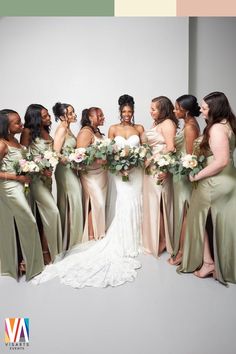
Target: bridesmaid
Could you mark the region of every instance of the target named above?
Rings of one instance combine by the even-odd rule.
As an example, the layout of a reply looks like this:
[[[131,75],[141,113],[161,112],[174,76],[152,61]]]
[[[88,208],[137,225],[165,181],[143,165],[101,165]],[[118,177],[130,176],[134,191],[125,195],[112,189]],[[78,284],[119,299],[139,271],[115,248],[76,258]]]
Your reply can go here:
[[[73,246],[82,241],[83,227],[82,191],[81,184],[79,179],[69,166],[64,165],[61,161],[57,166],[55,172],[55,176],[57,184],[57,203],[61,218],[63,239],[63,250],[68,250]],[[63,153],[63,149],[68,147],[75,148],[76,146],[76,139],[71,130],[70,129],[70,124],[76,122],[76,115],[73,107],[69,104],[59,102],[54,105],[53,110],[56,122],[60,119],[60,123],[56,130],[54,138],[54,150],[59,153]]]
[[[157,257],[167,248],[168,253],[172,253],[173,221],[173,200],[172,180],[170,175],[168,174],[159,173],[159,177],[162,181],[161,185],[156,185],[156,178],[150,175],[144,175],[143,192],[143,211],[144,215],[143,220],[143,240],[142,244],[145,252],[150,253]],[[151,114],[153,121],[153,127],[149,130],[145,131],[143,142],[147,142],[153,149],[153,153],[161,151],[166,153],[175,151],[174,140],[178,122],[173,112],[174,107],[171,101],[166,96],[160,96],[153,99],[151,103]]]
[[[62,246],[61,224],[59,212],[48,185],[47,180],[51,181],[52,172],[45,169],[44,174],[46,178],[39,177],[32,182],[31,187],[31,194],[34,204],[36,216],[42,244],[44,260],[45,264],[47,264],[54,260],[56,255],[61,252]],[[48,150],[52,150],[53,141],[49,134],[51,123],[51,119],[47,109],[41,105],[37,104],[31,104],[27,109],[25,115],[25,122],[23,131],[21,137],[21,143],[29,148],[32,154],[36,156],[41,153],[43,153]]]
[[[184,124],[183,129],[177,135],[175,139],[176,154],[178,158],[183,154],[193,154],[193,141],[199,136],[200,130],[196,119],[200,114],[200,109],[196,97],[192,95],[183,95],[176,99],[174,112],[177,119],[184,119]],[[181,263],[183,246],[186,224],[186,215],[190,200],[192,189],[192,184],[186,176],[182,176],[181,180],[174,181],[173,185],[174,189],[174,226],[173,249],[172,257],[168,260],[171,265],[178,265]]]
[[[83,242],[94,239],[97,240],[103,238],[105,235],[105,211],[107,188],[107,172],[96,162],[89,168],[88,173],[81,173],[81,181],[83,190],[84,202],[84,210],[85,222],[83,236],[82,240]],[[96,107],[90,107],[92,108],[82,110],[81,129],[77,137],[77,147],[86,147],[99,141],[103,138],[103,136],[98,127],[104,124],[104,115],[101,109]]]
[[[26,280],[30,279],[42,271],[44,266],[43,263],[42,250],[36,222],[29,205],[25,197],[23,184],[30,182],[30,177],[22,175],[16,175],[13,165],[17,161],[23,158],[22,154],[23,148],[15,138],[15,134],[21,133],[23,128],[20,117],[17,112],[8,109],[0,110],[0,197],[1,201],[0,206],[0,220],[1,224],[0,239],[0,271],[1,275],[7,275],[18,279],[18,273],[26,273]]]
[[[207,157],[207,166],[192,178],[190,176],[190,181],[198,181],[197,189],[193,189],[190,205],[187,217],[186,235],[184,244],[182,264],[177,270],[181,272],[193,272],[197,276],[203,278],[212,274],[215,272],[219,281],[225,284],[227,281],[236,283],[236,249],[235,226],[236,204],[236,170],[234,166],[233,155],[236,142],[236,118],[231,109],[227,98],[224,93],[218,92],[213,92],[204,97],[201,108],[201,111],[207,122],[207,126],[204,130],[202,139],[197,140],[199,144],[197,150],[200,155],[203,154]],[[210,253],[209,240],[210,233],[205,230],[209,218],[211,218],[213,232],[211,232],[213,240],[213,254]]]

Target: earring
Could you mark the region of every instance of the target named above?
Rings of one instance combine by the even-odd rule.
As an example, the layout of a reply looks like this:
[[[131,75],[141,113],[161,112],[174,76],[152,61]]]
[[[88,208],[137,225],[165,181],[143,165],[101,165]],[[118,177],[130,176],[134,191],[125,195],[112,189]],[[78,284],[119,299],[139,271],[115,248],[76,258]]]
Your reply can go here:
[[[185,119],[187,119],[188,115],[189,112],[187,110],[185,114]]]

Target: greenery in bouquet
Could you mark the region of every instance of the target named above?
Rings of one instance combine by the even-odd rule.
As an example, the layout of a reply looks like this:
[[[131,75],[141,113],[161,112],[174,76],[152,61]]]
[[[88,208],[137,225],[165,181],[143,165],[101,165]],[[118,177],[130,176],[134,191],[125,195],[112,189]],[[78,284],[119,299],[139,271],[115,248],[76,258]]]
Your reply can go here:
[[[182,175],[183,176],[190,176],[194,177],[197,174],[205,167],[205,163],[206,159],[204,155],[196,156],[198,155],[190,154],[182,154],[179,159],[179,164],[177,173],[180,179]],[[194,186],[197,187],[197,182],[194,182]]]
[[[51,150],[46,150],[42,153],[35,156],[34,157],[34,161],[36,162],[40,169],[41,175],[40,177],[41,179],[47,187],[51,190],[52,185],[52,181],[51,174],[55,168],[59,161],[59,154]]]
[[[88,166],[92,165],[95,161],[103,161],[102,166],[106,169],[107,157],[112,154],[114,141],[110,139],[104,139],[91,145],[86,148],[77,148],[75,149],[70,147],[66,147],[63,151],[62,158],[63,163],[69,164],[71,168],[77,171],[86,172]]]
[[[121,175],[123,181],[129,181],[129,173],[131,169],[135,167],[139,167],[144,168],[145,164],[145,160],[151,156],[151,151],[150,147],[146,144],[138,147],[131,147],[127,145],[121,148],[114,144],[113,147],[113,153],[108,156],[107,167],[110,172],[114,174]]]
[[[17,175],[26,175],[30,177],[32,179],[37,175],[40,173],[40,166],[37,162],[37,159],[35,162],[33,157],[27,149],[24,149],[22,155],[22,159],[17,160],[13,163],[13,167]],[[29,191],[29,184],[25,182],[24,187],[24,192],[26,196],[28,195]]]
[[[163,184],[162,183],[162,179],[161,181],[158,177],[160,172],[166,173],[171,172],[171,174],[174,168],[175,170],[176,162],[176,157],[175,153],[172,153],[172,152],[164,154],[160,152],[158,152],[153,155],[149,161],[149,162],[145,170],[145,174],[152,175],[156,180],[157,185]]]

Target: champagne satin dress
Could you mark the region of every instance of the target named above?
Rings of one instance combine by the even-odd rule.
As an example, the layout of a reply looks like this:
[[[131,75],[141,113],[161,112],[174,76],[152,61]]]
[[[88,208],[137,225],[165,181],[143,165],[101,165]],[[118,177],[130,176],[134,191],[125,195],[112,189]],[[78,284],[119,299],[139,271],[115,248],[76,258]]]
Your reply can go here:
[[[34,211],[36,216],[36,206],[38,209],[43,227],[44,233],[48,243],[48,246],[52,261],[54,260],[56,255],[62,251],[62,240],[61,223],[59,211],[57,207],[56,203],[51,193],[50,187],[46,181],[45,183],[45,178],[39,175],[31,184],[31,193],[32,199],[34,206]],[[36,140],[31,143],[29,147],[30,152],[35,156],[40,154],[47,150],[52,150],[52,140],[45,140],[41,138],[36,138]]]
[[[78,243],[82,242],[83,226],[83,218],[82,195],[82,189],[80,180],[72,169],[67,165],[63,165],[62,163],[58,163],[57,167],[56,165],[55,175],[57,186],[57,203],[60,214],[62,227],[63,243],[62,247],[63,251],[68,250],[72,247]],[[62,148],[62,153],[64,148],[69,147],[76,148],[76,138],[71,134],[67,134],[65,140],[64,144]]]
[[[105,221],[105,211],[106,203],[107,187],[108,179],[107,172],[99,165],[95,163],[88,169],[87,173],[80,173],[81,180],[83,192],[84,217],[85,221],[82,242],[85,242],[89,240],[88,227],[88,215],[91,208],[92,221],[94,233],[94,239],[97,240],[103,238],[105,235],[105,228],[106,230]],[[94,143],[101,140],[94,135]]]
[[[228,127],[229,135],[230,159],[228,165],[219,173],[211,177],[208,177],[198,181],[197,189],[193,189],[187,218],[187,226],[183,254],[182,264],[178,267],[177,271],[182,272],[193,272],[202,266],[203,260],[204,238],[204,233],[208,214],[211,214],[213,229],[213,253],[217,279],[224,284],[228,282],[236,283],[236,235],[235,226],[236,204],[236,169],[234,165],[233,156],[236,140],[234,135],[230,127]],[[214,158],[210,150],[207,156],[207,164],[210,164]],[[197,138],[197,144],[199,147],[200,138]]]
[[[18,236],[19,242],[24,260],[26,264],[26,280],[30,279],[41,272],[44,268],[41,244],[36,222],[29,205],[24,194],[24,185],[14,180],[0,180],[0,181],[0,271],[1,275],[7,275],[17,279],[18,277],[18,262],[22,260],[18,260],[17,247],[17,234]],[[8,145],[8,152],[2,160],[0,164],[1,171],[9,173],[15,174],[13,163],[22,158],[22,149],[12,147]]]
[[[175,257],[179,251],[180,245],[180,239],[184,213],[188,209],[192,191],[192,184],[187,176],[181,176],[181,178],[177,180],[173,178],[174,202],[174,224],[173,247],[173,252],[172,256]],[[186,154],[185,142],[184,135],[184,129],[178,134],[177,134],[175,139],[176,155],[178,158],[182,154]]]
[[[162,185],[157,185],[156,180],[153,176],[144,174],[143,189],[143,234],[142,245],[145,252],[153,254],[156,257],[158,257],[159,249],[160,223],[161,207],[164,220],[164,228],[167,252],[172,254],[173,224],[173,194],[172,177],[168,176],[163,182]],[[165,140],[161,133],[157,132],[157,127],[152,128],[152,129],[145,131],[147,142],[152,148],[154,154],[161,151],[165,146]]]

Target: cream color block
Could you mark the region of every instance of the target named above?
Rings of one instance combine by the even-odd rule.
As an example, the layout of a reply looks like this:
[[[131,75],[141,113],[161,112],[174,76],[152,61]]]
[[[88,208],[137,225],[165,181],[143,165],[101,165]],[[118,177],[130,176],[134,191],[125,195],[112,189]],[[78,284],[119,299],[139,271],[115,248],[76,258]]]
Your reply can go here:
[[[176,0],[115,0],[115,16],[176,16]]]

